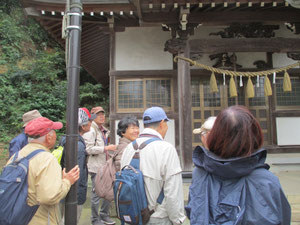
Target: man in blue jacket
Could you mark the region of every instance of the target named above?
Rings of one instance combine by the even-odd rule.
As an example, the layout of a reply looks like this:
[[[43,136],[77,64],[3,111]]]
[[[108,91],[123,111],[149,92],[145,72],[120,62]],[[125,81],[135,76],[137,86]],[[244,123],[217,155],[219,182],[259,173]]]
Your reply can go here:
[[[14,138],[13,138],[9,144],[9,158],[15,153],[22,149],[24,146],[28,144],[28,139],[23,129],[23,132]],[[41,115],[38,110],[33,110],[23,114],[23,127],[25,130],[26,125],[31,121],[34,119],[41,117]]]

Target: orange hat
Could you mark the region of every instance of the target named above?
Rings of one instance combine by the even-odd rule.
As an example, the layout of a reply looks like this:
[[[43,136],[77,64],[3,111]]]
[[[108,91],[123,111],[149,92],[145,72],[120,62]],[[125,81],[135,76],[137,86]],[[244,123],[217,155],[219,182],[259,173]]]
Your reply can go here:
[[[96,114],[100,112],[105,112],[103,108],[100,106],[98,106],[93,108],[92,107],[91,112],[92,114]]]

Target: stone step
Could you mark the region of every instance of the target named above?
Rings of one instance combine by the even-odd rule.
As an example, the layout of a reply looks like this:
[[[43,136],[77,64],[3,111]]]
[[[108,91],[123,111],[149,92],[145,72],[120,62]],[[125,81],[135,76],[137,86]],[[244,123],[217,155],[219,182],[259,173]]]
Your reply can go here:
[[[300,225],[300,195],[288,195],[288,200],[291,206],[292,212],[292,221],[295,222],[299,222],[299,225]]]

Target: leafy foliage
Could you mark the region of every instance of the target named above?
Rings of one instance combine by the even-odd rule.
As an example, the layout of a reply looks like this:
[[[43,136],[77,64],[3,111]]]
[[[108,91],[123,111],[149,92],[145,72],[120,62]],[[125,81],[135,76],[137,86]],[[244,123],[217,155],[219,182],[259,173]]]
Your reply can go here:
[[[0,10],[5,12],[6,14],[10,14],[11,10],[15,8],[17,6],[19,6],[19,0],[1,0],[0,3]]]
[[[0,2],[0,109],[0,119],[1,123],[0,130],[0,143],[6,143],[18,133],[22,130],[22,115],[26,112],[34,109],[38,109],[42,115],[56,121],[61,121],[65,124],[67,85],[64,57],[64,51],[55,41],[48,37],[47,33],[41,28],[37,22],[29,18],[25,18],[17,0],[5,0]],[[81,71],[80,95],[80,107],[86,107],[89,109],[96,105],[101,105],[107,108],[108,102],[108,92],[102,88],[101,84],[97,84],[84,70]],[[87,82],[87,80],[93,80],[93,82]],[[86,80],[86,76],[90,77]]]

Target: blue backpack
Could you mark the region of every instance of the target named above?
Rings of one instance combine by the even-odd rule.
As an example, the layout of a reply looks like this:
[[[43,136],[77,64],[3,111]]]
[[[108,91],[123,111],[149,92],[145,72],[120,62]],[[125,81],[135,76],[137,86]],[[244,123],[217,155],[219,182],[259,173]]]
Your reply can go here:
[[[0,225],[27,225],[30,221],[36,212],[39,206],[37,205],[32,207],[27,205],[28,189],[28,176],[29,160],[37,154],[45,150],[39,149],[29,154],[28,156],[18,159],[18,153],[20,152],[15,153],[14,157],[11,163],[4,167],[2,172],[0,176]]]
[[[136,141],[132,142],[134,149],[137,151],[131,160],[130,165],[126,166],[120,171],[116,173],[116,177],[114,185],[114,198],[116,207],[117,215],[120,220],[122,225],[125,223],[136,225],[141,225],[145,224],[149,221],[150,217],[154,212],[154,210],[149,211],[148,206],[147,198],[144,186],[144,181],[142,172],[139,170],[140,166],[139,153],[137,150],[142,150],[145,146],[154,141],[161,140],[161,139],[157,137],[153,137],[144,142],[139,146]],[[157,203],[161,204],[164,198],[163,188],[158,198]]]

